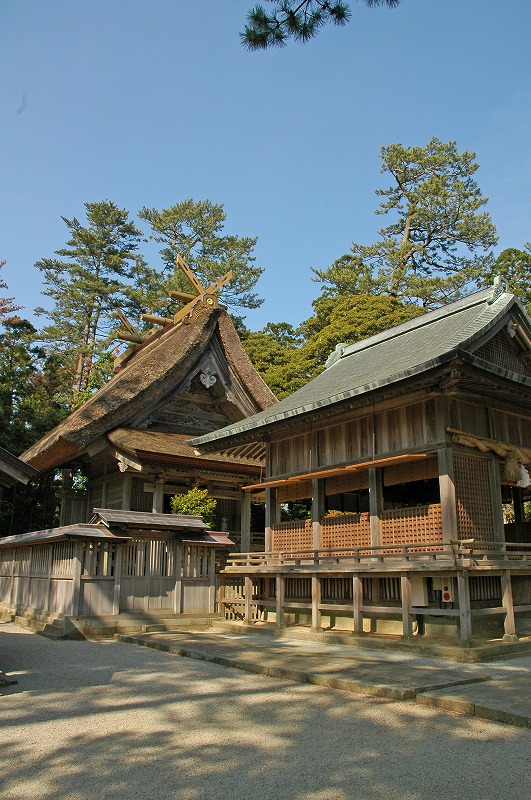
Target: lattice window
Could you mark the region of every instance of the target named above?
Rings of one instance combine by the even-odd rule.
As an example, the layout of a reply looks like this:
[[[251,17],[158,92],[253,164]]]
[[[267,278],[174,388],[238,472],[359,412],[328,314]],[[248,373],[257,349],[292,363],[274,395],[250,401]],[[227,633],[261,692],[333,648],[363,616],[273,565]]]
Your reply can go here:
[[[500,367],[516,373],[530,377],[531,375],[531,370],[518,356],[515,344],[511,341],[503,330],[495,336],[475,352],[475,355]]]
[[[370,535],[370,516],[368,512],[364,512],[357,514],[345,514],[330,517],[324,519],[322,537],[323,548],[369,547],[371,542]]]
[[[116,555],[116,544],[111,544],[107,542],[87,542],[84,547],[82,563],[82,574],[86,576],[95,577],[110,577],[114,576],[115,561]]]
[[[473,538],[480,542],[495,541],[495,535],[493,515],[489,488],[490,484],[489,463],[487,459],[476,458],[463,455],[453,454],[454,474],[457,502],[457,510],[458,532],[459,538]]]
[[[392,545],[421,544],[442,541],[442,517],[440,504],[431,504],[427,506],[388,510],[381,513],[381,542],[383,546]]]
[[[204,579],[209,577],[210,573],[210,548],[205,546],[186,545],[184,549],[182,568],[182,574],[184,578],[195,578]]]
[[[160,540],[153,540],[146,543],[149,554],[149,575],[156,577],[172,577],[174,573],[175,563],[175,542]]]
[[[352,601],[352,578],[350,577],[335,577],[322,579],[321,584],[322,601]]]
[[[131,492],[131,511],[150,512],[153,510],[153,492],[144,492],[144,479],[133,478]]]

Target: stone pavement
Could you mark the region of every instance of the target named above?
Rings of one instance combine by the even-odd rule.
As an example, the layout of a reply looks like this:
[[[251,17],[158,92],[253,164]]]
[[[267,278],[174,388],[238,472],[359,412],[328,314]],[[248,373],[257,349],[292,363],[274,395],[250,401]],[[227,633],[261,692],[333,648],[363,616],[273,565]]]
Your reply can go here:
[[[268,676],[397,700],[412,700],[425,705],[523,727],[531,727],[531,654],[472,664],[457,663],[447,659],[425,658],[395,649],[376,650],[350,645],[337,645],[254,634],[242,628],[241,632],[156,632],[115,636],[119,641],[132,643],[178,655]]]

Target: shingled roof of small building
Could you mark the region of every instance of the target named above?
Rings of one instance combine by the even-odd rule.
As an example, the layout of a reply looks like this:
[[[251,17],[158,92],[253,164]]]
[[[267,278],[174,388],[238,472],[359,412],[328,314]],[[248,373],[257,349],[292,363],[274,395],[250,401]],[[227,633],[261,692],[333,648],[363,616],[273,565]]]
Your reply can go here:
[[[65,463],[80,454],[98,438],[119,427],[126,427],[129,420],[142,413],[145,408],[163,399],[172,389],[179,377],[194,367],[200,353],[206,348],[217,330],[231,368],[239,377],[253,399],[256,410],[263,409],[276,402],[276,398],[256,371],[245,351],[228,313],[224,309],[217,307],[200,315],[192,324],[170,325],[148,340],[115,376],[93,396],[44,437],[21,455],[21,459],[41,470],[51,469]]]
[[[509,292],[505,280],[497,280],[495,285],[386,331],[351,345],[339,345],[328,360],[326,369],[307,384],[275,405],[242,421],[193,439],[190,443],[202,452],[229,449],[233,446],[253,439],[259,439],[262,429],[375,391],[414,377],[444,364],[457,357],[516,382],[531,389],[531,378],[527,375],[510,372],[474,356],[474,351],[503,324],[507,322],[510,314],[517,315],[529,346],[531,339],[531,322],[518,298]]]

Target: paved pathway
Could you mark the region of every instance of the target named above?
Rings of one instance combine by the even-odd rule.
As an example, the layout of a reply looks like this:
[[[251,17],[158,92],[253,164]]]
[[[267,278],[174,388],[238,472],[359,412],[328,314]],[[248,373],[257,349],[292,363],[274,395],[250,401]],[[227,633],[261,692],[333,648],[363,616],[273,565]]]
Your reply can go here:
[[[0,688],[0,797],[4,800],[255,800],[431,800],[435,794],[448,799],[521,800],[529,795],[531,730],[440,711],[411,702],[355,694],[258,675],[117,641],[50,641],[11,624],[0,625],[0,666],[17,684]]]
[[[121,641],[131,642],[256,673],[371,695],[402,700],[416,698],[418,702],[502,722],[531,728],[531,655],[474,664],[463,664],[440,659],[424,658],[394,650],[373,650],[352,646],[326,644],[242,633],[201,632],[197,633],[152,633],[119,637]]]

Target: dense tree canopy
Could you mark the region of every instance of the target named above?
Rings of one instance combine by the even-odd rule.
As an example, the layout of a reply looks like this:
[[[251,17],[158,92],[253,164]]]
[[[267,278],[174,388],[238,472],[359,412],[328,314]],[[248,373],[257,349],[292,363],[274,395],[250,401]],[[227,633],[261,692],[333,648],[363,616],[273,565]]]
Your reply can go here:
[[[323,26],[330,23],[340,26],[348,22],[352,15],[349,4],[332,0],[267,0],[275,7],[269,10],[261,5],[256,6],[247,14],[247,23],[241,37],[242,42],[250,51],[284,46],[291,37],[296,41],[305,42],[314,37]],[[363,0],[366,6],[373,7],[379,6],[396,7],[401,0]]]
[[[454,141],[444,143],[434,136],[426,147],[405,147],[400,143],[381,148],[382,172],[391,175],[392,183],[388,188],[376,190],[383,199],[375,213],[392,216],[389,224],[379,231],[379,240],[369,245],[353,243],[350,253],[340,257],[328,270],[314,270],[328,294],[368,292],[375,294],[386,294],[430,308],[451,301],[472,290],[492,259],[489,250],[497,241],[495,228],[488,213],[482,209],[487,203],[473,177],[478,167],[473,152],[459,153]]]
[[[502,251],[498,257],[489,264],[482,274],[482,285],[491,285],[495,276],[502,275],[507,278],[510,290],[521,298],[527,313],[531,315],[531,242],[524,245],[525,249],[508,248]]]

